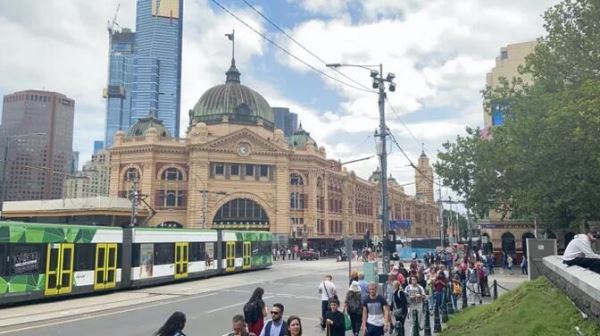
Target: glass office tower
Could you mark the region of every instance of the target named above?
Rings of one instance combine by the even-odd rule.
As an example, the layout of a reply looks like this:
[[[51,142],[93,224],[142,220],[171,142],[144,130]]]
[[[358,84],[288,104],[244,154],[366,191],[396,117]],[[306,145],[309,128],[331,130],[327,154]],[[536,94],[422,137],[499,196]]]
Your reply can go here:
[[[109,61],[108,84],[104,91],[103,96],[107,99],[106,104],[105,142],[107,149],[111,146],[115,132],[119,130],[128,130],[133,123],[131,112],[132,103],[133,61],[135,34],[130,29],[124,28],[119,31],[109,28]]]
[[[132,123],[152,112],[157,118],[161,119],[173,136],[179,137],[182,43],[183,0],[138,0],[137,4],[134,66],[132,106]]]

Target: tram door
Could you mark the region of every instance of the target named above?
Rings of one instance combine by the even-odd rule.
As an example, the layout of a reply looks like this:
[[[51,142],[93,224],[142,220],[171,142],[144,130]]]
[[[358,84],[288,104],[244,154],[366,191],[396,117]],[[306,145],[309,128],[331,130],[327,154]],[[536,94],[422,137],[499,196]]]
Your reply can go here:
[[[175,245],[175,278],[184,278],[188,276],[188,260],[189,242],[177,242]]]
[[[243,269],[250,269],[251,267],[251,252],[252,254],[251,247],[251,242],[243,242]]]
[[[226,242],[226,271],[230,272],[235,270],[235,241],[230,241]]]
[[[46,266],[45,295],[53,295],[69,293],[72,291],[73,259],[74,244],[60,244],[48,244]]]
[[[105,244],[101,243],[96,245],[95,275],[94,285],[94,289],[105,289],[114,288],[116,284],[117,256],[117,244]]]

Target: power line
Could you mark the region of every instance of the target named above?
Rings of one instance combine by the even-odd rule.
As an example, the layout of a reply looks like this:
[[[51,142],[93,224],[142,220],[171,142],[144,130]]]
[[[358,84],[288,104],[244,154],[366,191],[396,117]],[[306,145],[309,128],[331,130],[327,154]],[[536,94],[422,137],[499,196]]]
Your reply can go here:
[[[289,39],[309,54],[321,62],[326,66],[327,62],[300,43],[291,36],[280,27],[251,4],[246,0],[242,0],[243,2],[260,16],[288,38]],[[346,75],[336,68],[331,68],[336,72],[345,78],[367,90],[373,93],[377,93],[370,88]]]
[[[389,134],[392,141],[398,148],[403,155],[409,162],[410,166],[414,168],[418,173],[426,179],[434,184],[434,185],[443,186],[443,185],[437,182],[436,182],[431,178],[422,172],[419,168],[419,167],[414,164],[410,158],[402,148],[394,136],[388,128],[388,130]]]
[[[216,0],[211,0],[213,3],[222,9],[242,24],[260,36],[265,40],[280,50],[299,62],[316,72],[322,75],[339,83],[358,90],[366,92],[373,93],[373,90],[366,90],[363,88],[347,83],[336,78],[326,73],[296,56],[259,31],[257,30],[235,14],[229,10]]]
[[[390,101],[389,101],[386,96],[385,99],[388,104],[388,106],[396,117],[396,118],[404,127],[408,132],[411,137],[420,145],[421,145],[424,143],[416,137],[408,127],[405,122],[401,119],[399,115],[394,108]]]

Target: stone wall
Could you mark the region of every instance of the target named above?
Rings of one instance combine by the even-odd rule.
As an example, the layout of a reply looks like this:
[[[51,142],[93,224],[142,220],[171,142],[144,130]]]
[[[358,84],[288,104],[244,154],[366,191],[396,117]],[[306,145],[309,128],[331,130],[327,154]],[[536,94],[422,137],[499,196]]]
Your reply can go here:
[[[594,272],[577,266],[573,266],[567,267],[567,265],[563,264],[560,256],[550,256],[544,258],[541,264],[541,273],[557,287],[563,291],[575,304],[581,310],[598,323],[600,323],[600,274]]]

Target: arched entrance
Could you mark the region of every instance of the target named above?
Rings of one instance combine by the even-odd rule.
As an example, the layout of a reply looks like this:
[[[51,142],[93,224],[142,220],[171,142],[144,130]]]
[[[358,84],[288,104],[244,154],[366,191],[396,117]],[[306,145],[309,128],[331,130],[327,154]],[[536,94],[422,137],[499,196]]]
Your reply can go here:
[[[534,234],[530,232],[527,232],[522,235],[522,252],[524,256],[527,255],[527,239],[534,238],[535,238]]]
[[[177,222],[173,221],[166,221],[157,225],[157,227],[162,228],[183,228],[183,225]]]
[[[213,223],[216,225],[230,225],[234,226],[247,225],[251,226],[256,225],[269,225],[269,219],[266,211],[256,202],[247,198],[236,198],[225,203],[217,212],[214,218]]]
[[[493,252],[493,244],[488,233],[483,233],[482,236],[482,245],[483,253],[487,255]]]
[[[513,234],[509,232],[507,232],[502,235],[501,239],[502,247],[502,251],[508,255],[514,255],[516,250],[515,243],[515,238]]]

